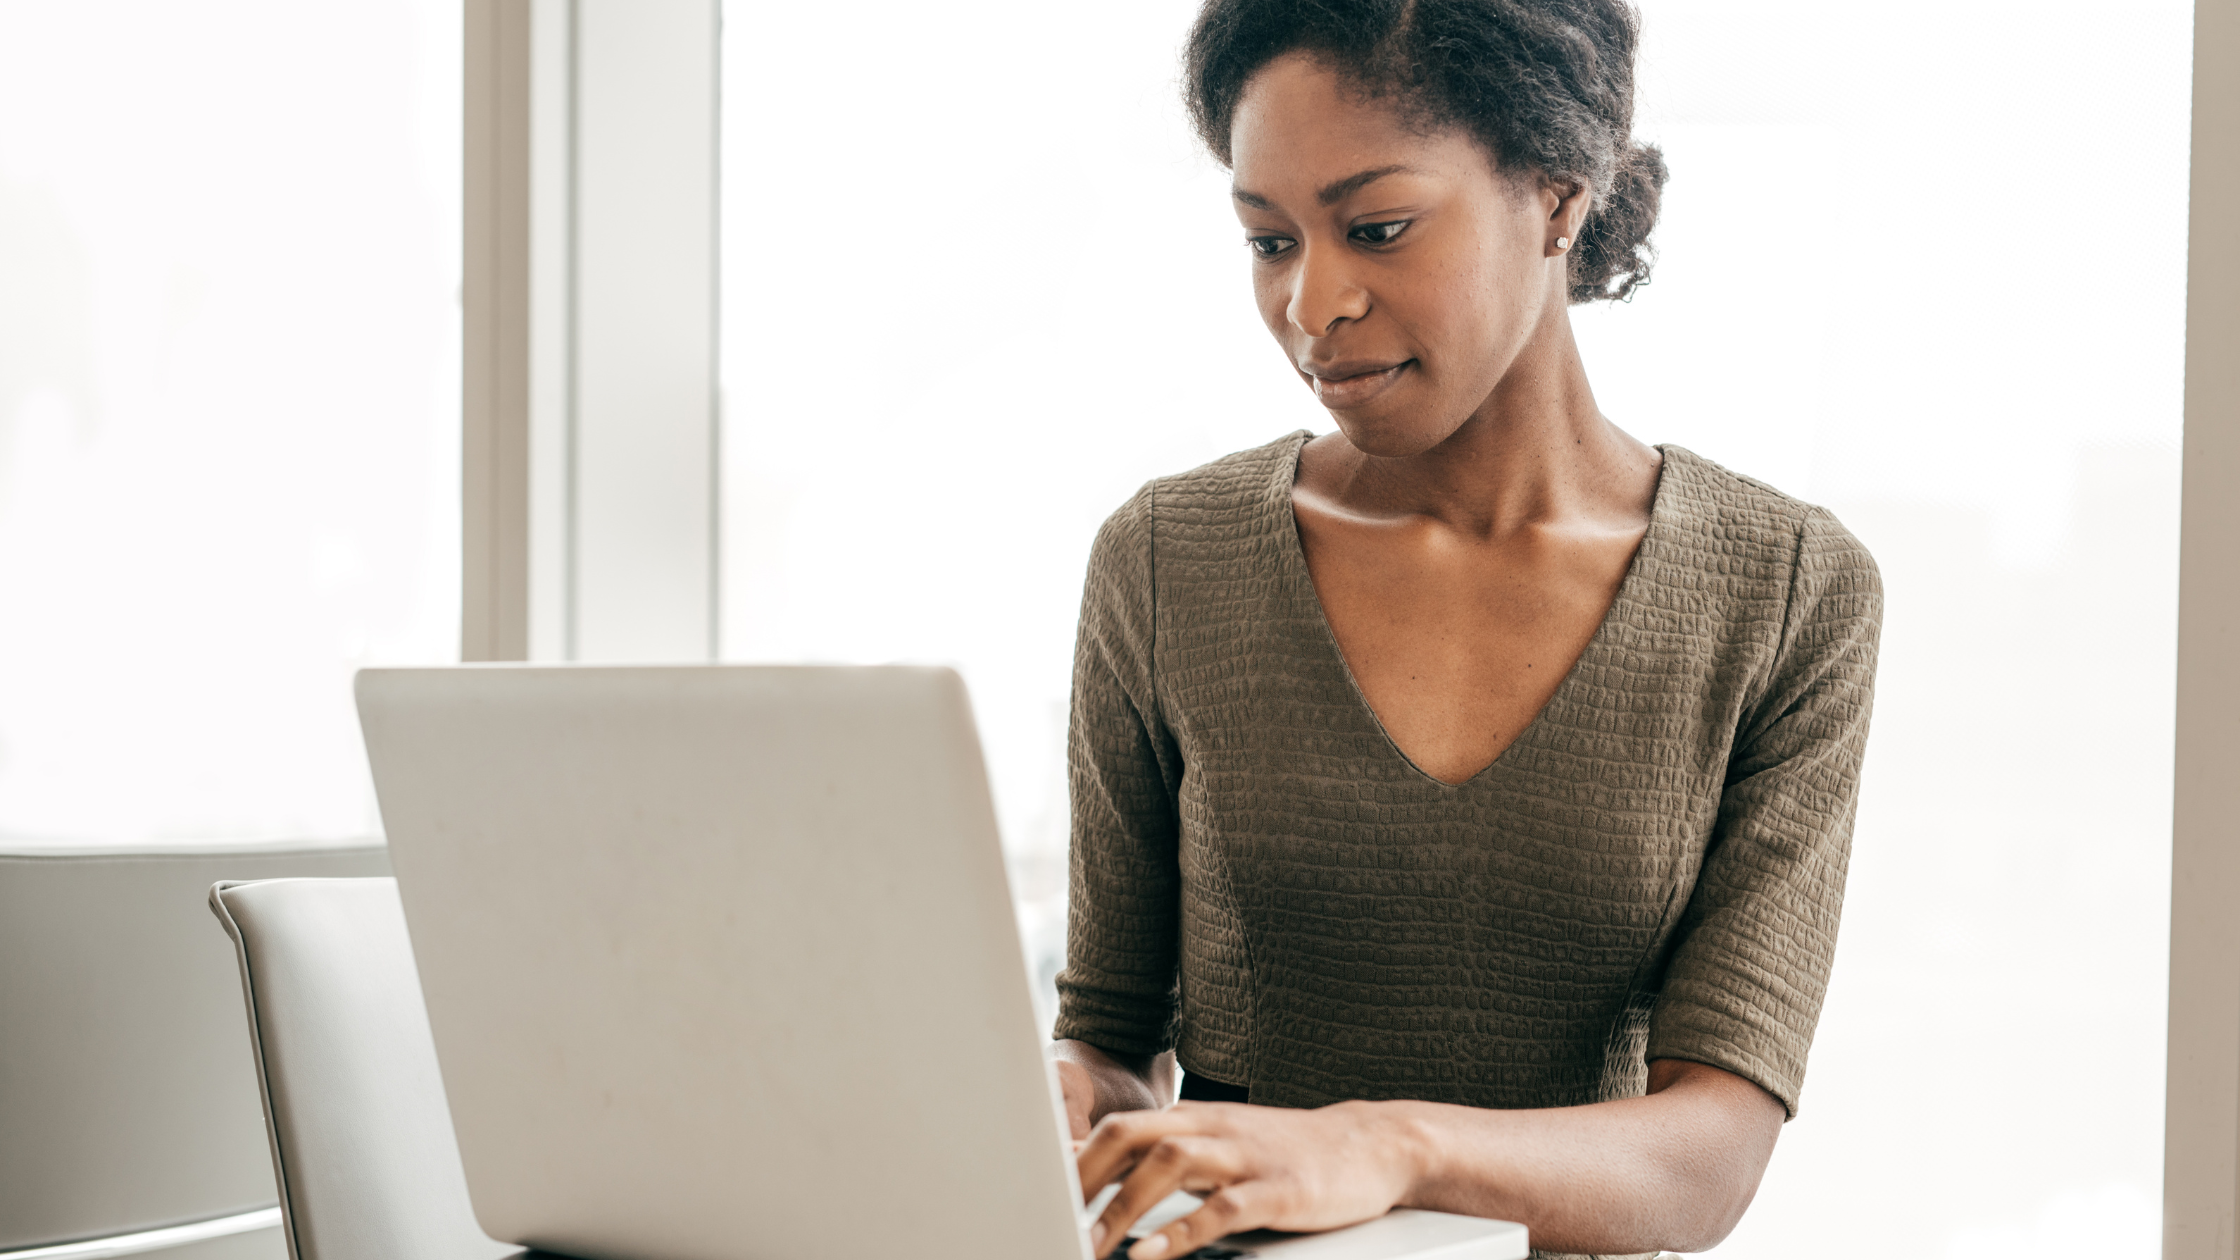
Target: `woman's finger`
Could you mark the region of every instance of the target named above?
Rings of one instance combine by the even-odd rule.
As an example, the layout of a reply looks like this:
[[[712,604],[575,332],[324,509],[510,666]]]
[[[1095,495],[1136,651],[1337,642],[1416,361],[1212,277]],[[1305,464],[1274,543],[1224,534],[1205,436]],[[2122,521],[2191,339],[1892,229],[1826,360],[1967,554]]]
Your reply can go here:
[[[1076,1158],[1084,1199],[1093,1196],[1106,1185],[1127,1176],[1145,1151],[1164,1138],[1194,1131],[1190,1116],[1172,1110],[1123,1112],[1109,1115],[1093,1130]]]
[[[1208,1178],[1218,1183],[1222,1162],[1212,1148],[1224,1145],[1216,1140],[1193,1136],[1165,1136],[1156,1141],[1143,1154],[1092,1227],[1091,1236],[1097,1257],[1107,1256],[1134,1221],[1186,1184],[1206,1184],[1198,1178]]]
[[[1227,1236],[1266,1225],[1271,1216],[1266,1209],[1271,1196],[1265,1183],[1245,1182],[1223,1188],[1208,1197],[1196,1211],[1140,1239],[1131,1247],[1130,1260],[1162,1260],[1166,1257],[1181,1256]]]

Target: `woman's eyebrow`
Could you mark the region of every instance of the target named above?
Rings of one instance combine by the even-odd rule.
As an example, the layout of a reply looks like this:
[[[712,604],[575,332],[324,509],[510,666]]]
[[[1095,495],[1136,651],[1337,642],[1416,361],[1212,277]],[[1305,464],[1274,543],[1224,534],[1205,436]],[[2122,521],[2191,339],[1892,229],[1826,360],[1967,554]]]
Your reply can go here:
[[[1317,192],[1317,202],[1328,208],[1379,179],[1398,173],[1412,173],[1412,168],[1400,163],[1361,171],[1327,185]],[[1273,210],[1274,206],[1268,198],[1244,189],[1232,187],[1232,198],[1240,203],[1259,210]]]

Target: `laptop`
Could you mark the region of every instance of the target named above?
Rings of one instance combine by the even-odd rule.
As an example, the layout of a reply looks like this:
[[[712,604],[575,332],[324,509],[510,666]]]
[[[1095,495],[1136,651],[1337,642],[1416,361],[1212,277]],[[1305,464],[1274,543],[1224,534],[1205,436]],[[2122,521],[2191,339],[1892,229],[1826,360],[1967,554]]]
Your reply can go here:
[[[364,670],[356,683],[364,735],[474,1208],[492,1238],[587,1260],[1083,1260],[1090,1254],[1079,1186],[1015,923],[982,757],[962,680],[944,668],[494,666]],[[1523,1226],[1439,1213],[1402,1211],[1329,1235],[1239,1235],[1223,1247],[1267,1260],[1515,1260],[1528,1255]]]

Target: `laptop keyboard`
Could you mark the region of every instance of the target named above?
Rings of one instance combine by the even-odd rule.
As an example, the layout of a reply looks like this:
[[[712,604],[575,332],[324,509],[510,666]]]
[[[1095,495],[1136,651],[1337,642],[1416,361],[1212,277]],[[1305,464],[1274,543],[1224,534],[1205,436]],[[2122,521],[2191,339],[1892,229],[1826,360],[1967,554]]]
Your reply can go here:
[[[1253,1253],[1212,1243],[1174,1260],[1247,1260]],[[1112,1254],[1112,1260],[1126,1260],[1136,1239],[1131,1238],[1124,1241]]]

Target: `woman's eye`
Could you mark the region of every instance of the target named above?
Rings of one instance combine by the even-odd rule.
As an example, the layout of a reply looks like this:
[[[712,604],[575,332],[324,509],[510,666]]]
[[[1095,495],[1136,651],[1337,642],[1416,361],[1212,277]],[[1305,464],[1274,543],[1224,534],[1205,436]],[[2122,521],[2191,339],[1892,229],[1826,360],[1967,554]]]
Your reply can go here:
[[[1294,243],[1291,239],[1279,236],[1257,236],[1248,238],[1247,244],[1257,256],[1264,258],[1274,257],[1290,249]]]
[[[1353,238],[1366,244],[1377,245],[1390,244],[1409,226],[1409,221],[1402,220],[1380,223],[1366,224],[1355,227],[1350,234]]]

